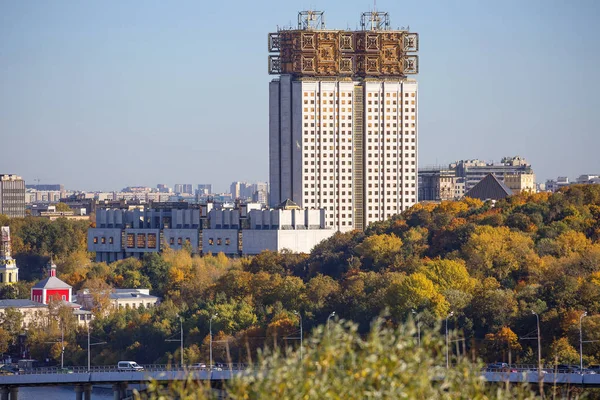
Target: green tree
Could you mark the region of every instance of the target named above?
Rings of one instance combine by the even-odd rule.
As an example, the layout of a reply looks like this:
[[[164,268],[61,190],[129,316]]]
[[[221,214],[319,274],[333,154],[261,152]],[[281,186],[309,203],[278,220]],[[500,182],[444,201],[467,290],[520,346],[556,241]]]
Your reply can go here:
[[[67,212],[71,211],[71,209],[67,204],[60,202],[55,204],[56,210],[58,212]]]

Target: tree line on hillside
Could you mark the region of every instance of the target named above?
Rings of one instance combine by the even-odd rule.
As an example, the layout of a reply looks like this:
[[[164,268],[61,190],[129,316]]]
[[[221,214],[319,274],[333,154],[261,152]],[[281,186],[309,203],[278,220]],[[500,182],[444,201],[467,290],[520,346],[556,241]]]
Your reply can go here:
[[[535,312],[539,316],[543,359],[548,362],[578,363],[579,320],[582,324],[585,363],[600,363],[600,185],[572,185],[556,193],[523,194],[493,203],[469,199],[451,202],[417,204],[409,210],[386,221],[370,225],[366,232],[339,233],[315,247],[310,254],[264,252],[254,257],[228,258],[221,254],[199,257],[186,250],[144,255],[142,260],[128,259],[109,264],[92,262],[85,248],[85,226],[66,220],[40,223],[34,219],[10,220],[17,260],[24,255],[45,260],[52,253],[59,268],[59,277],[74,287],[101,294],[112,288],[151,288],[151,293],[164,298],[160,306],[152,308],[112,310],[98,298],[91,335],[108,344],[94,348],[93,363],[114,363],[120,358],[131,358],[143,364],[179,360],[178,344],[164,341],[179,332],[179,318],[183,318],[186,363],[208,361],[209,328],[212,324],[215,361],[249,361],[263,346],[298,347],[300,315],[305,333],[324,323],[334,310],[339,318],[355,321],[359,333],[366,335],[374,318],[386,314],[386,323],[396,327],[416,315],[423,330],[433,329],[446,319],[466,348],[489,361],[537,362],[537,343],[529,339],[537,337]],[[82,331],[72,330],[67,353],[72,363],[82,363]],[[40,278],[40,264],[24,274]],[[14,332],[3,336],[15,343]],[[43,346],[37,346],[39,353],[50,351]]]

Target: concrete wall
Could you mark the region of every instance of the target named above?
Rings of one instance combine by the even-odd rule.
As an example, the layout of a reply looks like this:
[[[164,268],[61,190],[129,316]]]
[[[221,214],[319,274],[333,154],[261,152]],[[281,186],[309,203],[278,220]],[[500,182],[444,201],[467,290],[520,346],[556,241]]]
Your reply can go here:
[[[238,254],[238,230],[232,229],[207,229],[203,231],[202,238],[202,250],[204,254],[210,253],[215,254],[222,252],[225,254],[232,255]]]
[[[178,250],[183,248],[188,238],[194,252],[198,251],[198,229],[163,229],[163,236],[166,243],[170,248]]]
[[[93,252],[119,252],[122,250],[121,235],[121,229],[117,228],[90,228],[88,231],[88,251]],[[97,243],[94,243],[94,238],[97,238]],[[110,238],[114,241],[111,245]]]

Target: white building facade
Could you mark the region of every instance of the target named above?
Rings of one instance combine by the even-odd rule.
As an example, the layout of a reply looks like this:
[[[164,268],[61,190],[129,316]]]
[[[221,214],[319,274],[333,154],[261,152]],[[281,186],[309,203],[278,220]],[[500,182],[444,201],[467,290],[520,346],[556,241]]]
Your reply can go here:
[[[289,198],[302,207],[325,209],[327,225],[339,231],[362,230],[372,222],[384,220],[409,208],[417,202],[418,128],[418,89],[416,81],[408,79],[401,72],[389,76],[382,67],[377,73],[330,73],[326,76],[298,71],[283,73],[271,82],[269,88],[270,206],[277,204]],[[396,54],[403,54],[400,50],[385,45],[386,33],[399,39],[412,35],[404,31],[388,31],[384,28],[352,32],[304,28],[297,31],[277,33],[277,40],[284,42],[286,35],[302,37],[315,34],[317,55],[339,45],[341,55],[348,37],[348,51],[358,52],[360,38],[366,37],[368,43],[374,42],[373,54],[393,48]],[[372,62],[405,62],[382,55]],[[312,54],[310,48],[300,55],[306,60]],[[330,33],[340,40],[330,44]],[[284,58],[285,49],[280,52]],[[286,46],[278,44],[280,49]]]

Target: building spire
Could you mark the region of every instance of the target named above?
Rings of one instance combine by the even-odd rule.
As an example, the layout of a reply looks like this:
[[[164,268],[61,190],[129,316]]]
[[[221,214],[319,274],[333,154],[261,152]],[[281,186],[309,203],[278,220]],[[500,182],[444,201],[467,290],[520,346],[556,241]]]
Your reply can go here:
[[[51,256],[48,264],[49,268],[48,269],[49,277],[56,277],[56,268],[57,268],[54,262],[53,261],[53,257]]]

